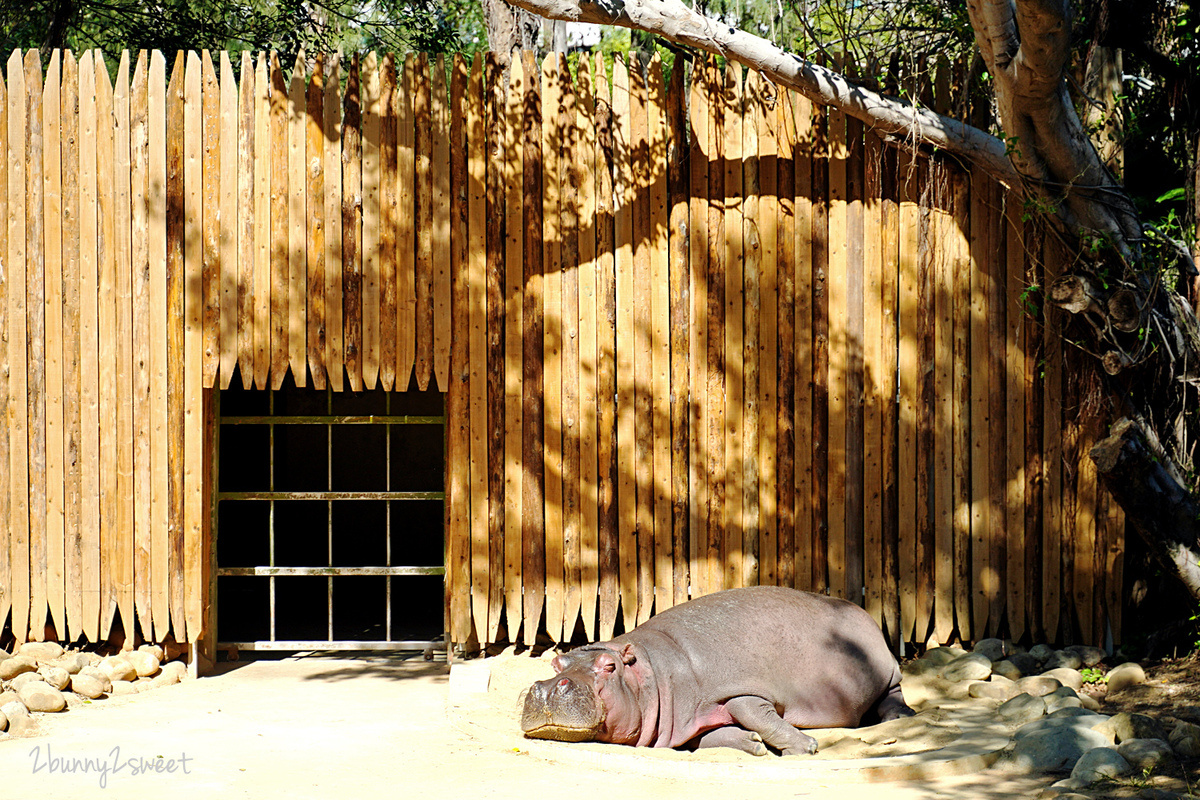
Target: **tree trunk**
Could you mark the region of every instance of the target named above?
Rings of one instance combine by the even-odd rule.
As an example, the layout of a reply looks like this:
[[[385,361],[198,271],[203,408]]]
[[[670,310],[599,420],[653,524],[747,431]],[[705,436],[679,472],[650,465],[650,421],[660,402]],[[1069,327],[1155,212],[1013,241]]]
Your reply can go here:
[[[1111,494],[1126,512],[1128,520],[1165,568],[1174,574],[1194,596],[1200,596],[1200,505],[1171,468],[1152,434],[1139,423],[1127,418],[1117,422],[1112,428],[1109,436],[1093,447],[1090,455]]]
[[[534,13],[515,7],[504,0],[482,0],[482,4],[490,49],[499,55],[499,60],[504,67],[508,67],[513,49],[536,49],[540,22]]]

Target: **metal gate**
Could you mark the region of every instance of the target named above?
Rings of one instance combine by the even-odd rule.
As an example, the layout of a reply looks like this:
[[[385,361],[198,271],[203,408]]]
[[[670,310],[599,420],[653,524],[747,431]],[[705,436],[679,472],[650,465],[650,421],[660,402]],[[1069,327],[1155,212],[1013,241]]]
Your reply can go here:
[[[216,505],[217,649],[273,650],[352,649],[422,649],[442,640],[446,629],[444,569],[444,404],[440,392],[334,392],[295,388],[290,377],[279,391],[223,390],[220,397]]]

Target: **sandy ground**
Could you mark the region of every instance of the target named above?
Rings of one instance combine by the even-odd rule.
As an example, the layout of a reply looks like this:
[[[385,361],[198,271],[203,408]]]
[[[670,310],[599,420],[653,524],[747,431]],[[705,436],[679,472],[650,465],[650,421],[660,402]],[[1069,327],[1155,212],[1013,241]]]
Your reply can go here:
[[[731,772],[727,780],[689,780],[570,762],[556,763],[522,749],[518,734],[503,745],[469,734],[447,714],[449,672],[446,664],[391,656],[360,658],[305,656],[222,665],[217,675],[139,695],[105,700],[61,714],[42,716],[43,737],[0,740],[0,774],[8,797],[132,797],[143,792],[175,798],[250,797],[320,798],[373,795],[381,791],[400,797],[540,798],[567,793],[574,797],[687,797],[696,800],[803,797],[818,800],[912,800],[940,797],[977,798],[1034,797],[1054,779],[1046,776],[1012,776],[989,770],[965,777],[862,785],[821,785],[808,781],[758,782],[752,767]]]

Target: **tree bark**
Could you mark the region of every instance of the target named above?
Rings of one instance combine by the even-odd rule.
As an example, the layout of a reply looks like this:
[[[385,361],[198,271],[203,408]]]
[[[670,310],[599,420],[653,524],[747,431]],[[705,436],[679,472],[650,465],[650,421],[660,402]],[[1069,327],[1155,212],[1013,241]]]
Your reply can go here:
[[[1094,446],[1090,454],[1108,490],[1126,512],[1129,521],[1163,565],[1179,579],[1194,596],[1200,596],[1200,506],[1173,469],[1152,434],[1141,424],[1125,417],[1113,426],[1109,436]]]
[[[515,7],[504,0],[482,0],[485,21],[490,49],[498,54],[498,60],[506,69],[511,59],[511,54],[514,49],[534,49],[537,44],[540,23],[536,15],[529,11]]]

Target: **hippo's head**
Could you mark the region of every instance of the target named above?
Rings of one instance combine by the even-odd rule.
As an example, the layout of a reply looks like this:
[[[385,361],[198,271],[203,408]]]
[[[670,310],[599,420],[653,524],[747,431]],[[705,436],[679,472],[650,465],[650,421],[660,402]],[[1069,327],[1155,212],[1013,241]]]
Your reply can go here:
[[[522,728],[527,737],[567,741],[598,741],[631,744],[637,741],[641,726],[641,712],[637,680],[628,668],[636,659],[629,644],[620,650],[603,645],[591,645],[557,657],[552,662],[557,676],[533,684],[526,696],[521,719]]]

